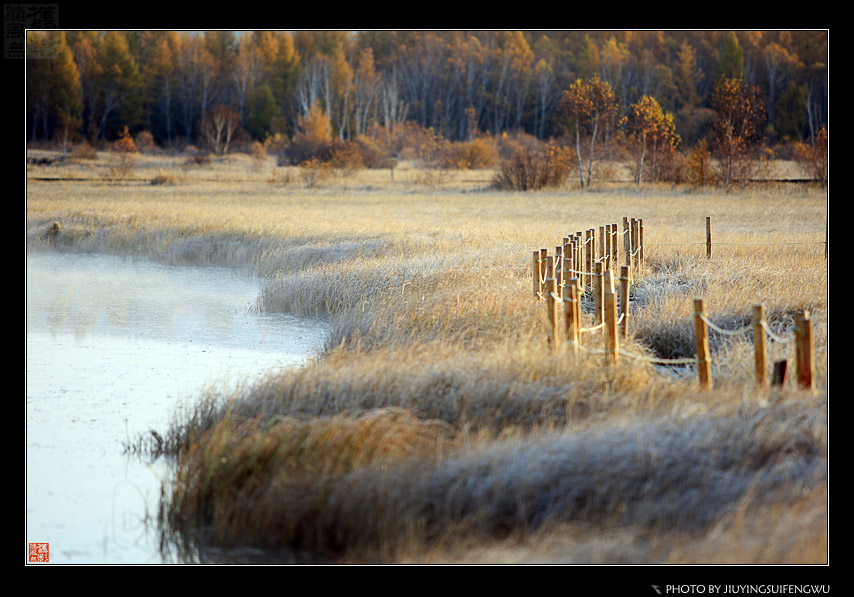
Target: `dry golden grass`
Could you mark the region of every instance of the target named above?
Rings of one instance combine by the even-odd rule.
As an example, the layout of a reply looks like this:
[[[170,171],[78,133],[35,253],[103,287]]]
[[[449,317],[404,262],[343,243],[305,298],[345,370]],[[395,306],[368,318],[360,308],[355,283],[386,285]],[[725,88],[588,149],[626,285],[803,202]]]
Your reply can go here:
[[[261,308],[328,319],[332,330],[322,359],[227,395],[205,394],[195,411],[175,420],[165,444],[179,455],[176,480],[163,490],[163,536],[190,560],[210,558],[208,547],[254,546],[289,561],[652,563],[820,563],[826,561],[826,493],[828,349],[828,277],[824,248],[827,196],[805,187],[767,187],[729,193],[607,184],[586,192],[569,188],[535,193],[494,192],[487,171],[449,172],[440,187],[427,186],[414,164],[383,170],[333,175],[309,190],[273,162],[240,155],[188,166],[182,157],[141,156],[132,177],[117,183],[99,176],[105,157],[28,167],[27,240],[33,250],[48,248],[41,238],[58,221],[62,233],[51,236],[50,249],[116,252],[167,263],[228,265],[265,278]],[[763,303],[773,333],[790,338],[794,313],[808,309],[815,325],[817,390],[807,394],[793,384],[769,390],[754,387],[751,336],[712,335],[714,389],[701,392],[691,368],[659,367],[643,359],[623,358],[617,367],[605,367],[602,355],[547,350],[544,306],[531,293],[531,251],[558,244],[565,234],[620,221],[625,216],[645,219],[646,263],[633,282],[632,335],[621,348],[632,356],[693,357],[692,299],[704,298],[710,321],[732,331],[749,324],[752,304]],[[770,360],[792,358],[791,343],[771,343]],[[713,259],[705,257],[705,216],[713,220]],[[592,349],[602,344],[596,336],[583,340]]]

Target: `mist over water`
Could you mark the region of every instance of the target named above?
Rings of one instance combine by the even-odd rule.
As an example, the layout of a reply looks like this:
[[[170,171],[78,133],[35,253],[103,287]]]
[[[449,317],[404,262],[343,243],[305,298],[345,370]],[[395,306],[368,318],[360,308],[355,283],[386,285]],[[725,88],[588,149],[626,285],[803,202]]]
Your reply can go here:
[[[26,542],[49,543],[51,564],[131,564],[162,563],[153,526],[145,523],[146,516],[156,516],[161,482],[167,475],[167,459],[152,461],[123,454],[124,443],[152,430],[164,433],[178,408],[190,408],[208,383],[228,387],[278,368],[297,366],[319,350],[328,332],[323,322],[259,313],[256,304],[261,282],[226,269],[159,266],[100,255],[65,255],[35,252],[26,257]]]

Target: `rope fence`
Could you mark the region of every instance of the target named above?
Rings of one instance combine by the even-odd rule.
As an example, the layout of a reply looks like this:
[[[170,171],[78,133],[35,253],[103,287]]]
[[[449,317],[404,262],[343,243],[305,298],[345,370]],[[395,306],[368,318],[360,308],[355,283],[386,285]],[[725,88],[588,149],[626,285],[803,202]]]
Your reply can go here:
[[[797,383],[801,388],[814,390],[813,328],[808,311],[802,311],[795,316],[792,338],[786,338],[774,334],[765,320],[764,305],[752,306],[752,324],[728,331],[708,320],[703,299],[693,299],[696,356],[692,358],[666,359],[628,353],[620,349],[620,339],[628,336],[630,319],[629,292],[632,275],[644,266],[643,219],[623,217],[623,232],[618,232],[616,223],[599,227],[599,243],[593,228],[565,237],[552,256],[546,248],[533,252],[533,295],[545,302],[549,346],[554,350],[566,345],[573,354],[581,352],[604,355],[607,364],[614,365],[623,357],[664,365],[695,365],[701,387],[712,388],[711,366],[712,358],[709,347],[709,330],[728,336],[736,336],[753,333],[755,382],[762,387],[769,384],[765,336],[778,343],[794,342]],[[605,331],[605,350],[582,345],[581,334]],[[784,385],[789,361],[774,362],[770,384]],[[585,325],[581,311],[582,297],[592,296],[592,325]],[[711,221],[707,217],[707,257],[711,256]],[[619,237],[623,240],[623,265],[619,264],[617,248]],[[614,275],[619,266],[620,276]]]

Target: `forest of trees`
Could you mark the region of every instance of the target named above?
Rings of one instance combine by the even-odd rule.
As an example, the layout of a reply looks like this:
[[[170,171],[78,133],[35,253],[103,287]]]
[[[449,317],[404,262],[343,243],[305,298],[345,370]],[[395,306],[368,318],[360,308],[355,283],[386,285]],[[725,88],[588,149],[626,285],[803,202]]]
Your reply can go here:
[[[580,95],[567,97],[581,80],[606,89],[608,118],[595,118],[597,138],[606,141],[620,122],[646,144],[643,110],[659,115],[687,147],[707,137],[715,122],[714,90],[721,80],[738,80],[754,92],[764,114],[758,134],[767,146],[813,141],[828,121],[827,31],[385,31],[68,31],[27,32],[27,142],[87,141],[94,147],[116,140],[127,127],[132,136],[146,130],[161,148],[201,143],[224,128],[259,142],[274,135],[295,136],[299,124],[318,106],[328,119],[331,137],[342,140],[358,139],[372,128],[412,122],[451,141],[467,141],[477,134],[523,133],[541,140],[575,134],[572,124],[599,112]]]

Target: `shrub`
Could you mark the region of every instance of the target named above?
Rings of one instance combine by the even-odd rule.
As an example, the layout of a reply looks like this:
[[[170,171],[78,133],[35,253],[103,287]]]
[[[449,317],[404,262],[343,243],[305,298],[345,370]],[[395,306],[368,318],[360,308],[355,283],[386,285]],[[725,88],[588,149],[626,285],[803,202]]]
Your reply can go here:
[[[569,148],[550,144],[540,148],[522,148],[517,150],[508,158],[501,161],[493,180],[494,186],[506,190],[534,190],[550,187],[557,187],[565,182],[573,166],[573,156]]]
[[[450,149],[452,156],[452,160],[457,168],[464,169],[483,169],[495,167],[499,161],[499,154],[496,144],[490,140],[482,137],[479,137],[466,142],[454,143]]]
[[[817,180],[823,189],[827,187],[829,166],[828,157],[828,132],[826,127],[822,127],[816,135],[813,144],[798,143],[795,148],[794,155],[795,161]]]
[[[162,168],[160,168],[157,175],[151,179],[151,185],[173,185],[177,183],[177,177],[173,174],[165,172]]]
[[[135,137],[135,144],[139,151],[145,153],[153,153],[157,148],[154,138],[151,132],[147,130],[143,130]]]
[[[686,170],[689,183],[695,186],[699,186],[703,187],[715,183],[714,172],[712,165],[711,153],[706,140],[699,140],[688,154],[686,158]]]
[[[329,153],[329,166],[346,174],[350,174],[356,170],[364,167],[365,163],[361,148],[357,142],[341,141],[333,145]]]
[[[185,159],[184,165],[188,167],[191,166],[202,166],[209,165],[212,160],[210,153],[203,151],[197,151]]]
[[[328,176],[330,169],[329,163],[317,158],[313,158],[303,161],[299,166],[300,170],[306,188],[312,188],[320,181],[324,179]]]
[[[85,139],[83,142],[74,146],[71,152],[72,159],[83,160],[91,160],[96,158],[97,152]]]
[[[117,140],[110,146],[110,159],[108,163],[107,177],[122,179],[131,175],[136,166],[138,149],[133,139],[130,135],[127,127],[124,127]]]

